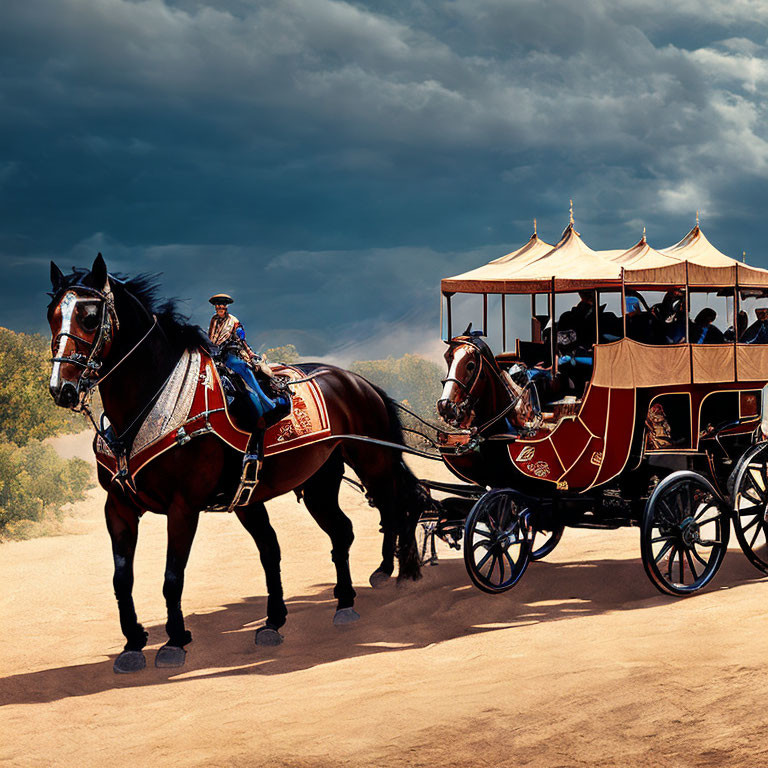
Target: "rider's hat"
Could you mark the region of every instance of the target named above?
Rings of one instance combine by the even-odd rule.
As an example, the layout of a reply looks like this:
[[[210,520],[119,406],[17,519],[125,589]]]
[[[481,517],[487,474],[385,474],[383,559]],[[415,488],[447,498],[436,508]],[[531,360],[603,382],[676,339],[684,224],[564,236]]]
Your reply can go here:
[[[208,301],[213,305],[218,305],[222,304],[226,305],[230,304],[234,302],[233,298],[227,294],[223,293],[219,293],[212,296]]]

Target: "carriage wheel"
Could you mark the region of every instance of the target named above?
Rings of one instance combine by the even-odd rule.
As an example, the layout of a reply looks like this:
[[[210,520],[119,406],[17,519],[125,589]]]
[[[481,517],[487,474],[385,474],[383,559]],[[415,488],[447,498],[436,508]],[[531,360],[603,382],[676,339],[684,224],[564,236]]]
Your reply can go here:
[[[506,490],[495,490],[487,493],[477,501],[467,517],[464,538],[464,560],[470,579],[479,589],[492,594],[502,593],[515,585],[527,567],[530,557],[530,544],[527,537],[526,523],[523,517],[524,509],[518,508],[513,493]]]
[[[647,503],[642,520],[641,548],[644,567],[653,584],[664,593],[677,596],[684,596],[700,590],[712,579],[720,566],[726,551],[730,532],[730,523],[727,511],[711,484],[702,476],[690,471],[679,471],[668,476],[656,488]]]
[[[530,547],[531,547],[530,559],[533,561],[541,560],[553,551],[559,542],[564,532],[564,525],[552,525],[552,530],[542,529],[534,529],[531,535]]]
[[[735,533],[741,547],[747,557],[759,570],[768,573],[768,443],[763,442],[751,448],[740,461],[737,468],[732,497],[733,503],[733,520]]]

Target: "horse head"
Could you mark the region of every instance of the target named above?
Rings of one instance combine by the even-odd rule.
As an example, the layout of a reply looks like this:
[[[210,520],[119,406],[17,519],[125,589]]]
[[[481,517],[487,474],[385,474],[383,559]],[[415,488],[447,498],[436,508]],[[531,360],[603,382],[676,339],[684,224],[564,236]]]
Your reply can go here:
[[[100,252],[94,261],[90,271],[73,269],[72,274],[66,275],[51,261],[52,300],[48,308],[48,320],[52,335],[52,371],[50,381],[50,393],[58,406],[72,408],[78,405],[81,393],[90,389],[112,347],[118,323],[111,283],[103,257]]]
[[[464,333],[449,340],[445,355],[448,371],[446,377],[442,379],[443,389],[437,405],[438,412],[442,419],[452,427],[464,429],[483,424],[484,420],[495,413],[501,398],[508,397],[508,393],[502,381],[500,372],[492,352],[486,343],[476,335],[471,334],[471,324]]]

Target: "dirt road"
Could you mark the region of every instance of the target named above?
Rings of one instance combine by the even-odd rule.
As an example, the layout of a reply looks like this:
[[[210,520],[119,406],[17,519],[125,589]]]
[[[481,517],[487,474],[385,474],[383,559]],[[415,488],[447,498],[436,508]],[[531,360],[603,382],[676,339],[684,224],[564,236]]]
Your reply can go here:
[[[355,526],[352,566],[362,619],[354,625],[334,628],[330,542],[291,495],[267,505],[283,549],[283,576],[289,611],[282,647],[255,648],[252,634],[265,615],[264,581],[255,546],[232,515],[203,515],[187,573],[184,607],[194,639],[183,670],[156,670],[153,651],[164,642],[164,605],[161,593],[165,542],[164,518],[147,514],[141,523],[135,593],[138,613],[150,634],[147,670],[132,676],[114,676],[111,664],[123,645],[111,588],[111,554],[102,518],[103,494],[98,489],[74,509],[68,535],[0,545],[0,763],[4,766],[516,766],[759,766],[768,763],[764,734],[768,693],[768,585],[737,550],[730,551],[711,588],[695,597],[681,601],[659,595],[643,573],[637,531],[568,531],[548,560],[532,565],[519,586],[504,596],[487,596],[469,586],[461,557],[442,546],[440,566],[428,568],[419,584],[371,590],[366,579],[379,562],[378,516],[355,491],[344,487],[342,501]],[[416,471],[435,477],[439,468],[425,462]],[[69,446],[70,455],[88,449],[83,439]]]

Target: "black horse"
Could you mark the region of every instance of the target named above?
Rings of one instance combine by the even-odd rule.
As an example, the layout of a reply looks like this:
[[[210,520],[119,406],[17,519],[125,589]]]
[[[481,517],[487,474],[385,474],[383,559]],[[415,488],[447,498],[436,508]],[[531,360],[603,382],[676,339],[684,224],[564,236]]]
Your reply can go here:
[[[57,405],[75,409],[92,386],[98,385],[113,444],[128,447],[184,351],[201,348],[205,340],[199,328],[186,323],[176,312],[172,301],[158,306],[154,281],[144,276],[125,281],[109,274],[100,253],[89,270],[75,270],[67,276],[51,262],[52,300],[47,311],[52,334],[53,363],[50,390]],[[417,579],[421,573],[413,533],[425,501],[423,490],[403,462],[401,452],[379,445],[338,437],[267,457],[249,505],[235,510],[239,520],[255,540],[267,578],[267,623],[256,632],[256,644],[277,644],[287,615],[280,574],[280,549],[263,502],[295,489],[320,527],[330,536],[337,575],[335,624],[359,618],[353,607],[355,596],[347,557],[353,539],[352,524],[338,506],[338,493],[345,462],[357,473],[372,504],[379,509],[384,537],[381,563],[370,579],[375,586],[393,573],[395,552],[399,560],[399,578]],[[115,672],[137,671],[147,664],[142,651],[148,638],[136,615],[132,596],[134,555],[140,516],[146,510],[167,515],[168,546],[163,592],[167,606],[167,643],[157,652],[156,666],[182,666],[191,634],[185,627],[181,604],[185,568],[201,511],[223,492],[234,493],[241,472],[242,455],[214,434],[203,434],[158,456],[136,474],[133,486],[99,467],[99,481],[107,492],[106,519],[114,556],[114,585],[122,630],[127,642],[114,664]],[[400,444],[404,443],[396,409],[384,392],[354,373],[323,365],[324,374],[316,379],[328,406],[332,435],[359,435]],[[319,366],[298,366],[308,373]]]

